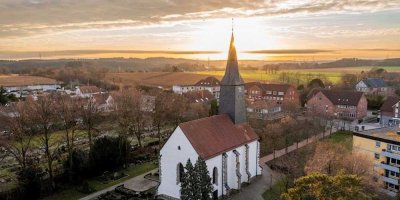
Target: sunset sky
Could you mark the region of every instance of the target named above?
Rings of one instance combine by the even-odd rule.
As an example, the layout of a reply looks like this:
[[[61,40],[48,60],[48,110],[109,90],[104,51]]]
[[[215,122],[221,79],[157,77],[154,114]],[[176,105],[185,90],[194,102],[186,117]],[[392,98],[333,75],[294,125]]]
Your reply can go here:
[[[293,1],[279,0],[130,0],[0,0],[0,59],[12,59],[35,58],[71,58],[124,57],[155,57],[159,56],[201,59],[225,59],[232,25],[231,18],[234,18],[234,26],[235,40],[240,59],[291,60],[323,60],[347,57],[372,58],[387,58],[400,57],[400,0],[317,0]]]

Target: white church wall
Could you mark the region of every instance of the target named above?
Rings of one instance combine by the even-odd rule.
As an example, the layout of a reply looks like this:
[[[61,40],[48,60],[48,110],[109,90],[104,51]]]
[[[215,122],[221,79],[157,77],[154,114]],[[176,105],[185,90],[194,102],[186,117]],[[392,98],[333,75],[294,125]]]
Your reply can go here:
[[[180,128],[178,127],[171,136],[160,152],[161,156],[160,164],[161,166],[161,183],[158,189],[158,194],[164,194],[176,198],[180,198],[180,184],[176,184],[178,163],[182,163],[185,167],[188,158],[190,158],[193,164],[197,161],[198,155]],[[239,152],[241,180],[241,184],[248,181],[248,176],[246,170],[246,148],[244,145],[226,152],[228,156],[227,161],[227,180],[228,184],[231,189],[238,189],[238,183],[236,171],[236,154],[232,151],[235,150]],[[214,166],[218,168],[218,179],[217,184],[213,184],[214,190],[218,190],[218,196],[226,195],[227,191],[223,184],[222,174],[223,174],[222,158],[222,154],[206,160],[207,168],[212,179]],[[258,163],[258,141],[254,141],[248,144],[249,148],[249,171],[251,174],[251,178],[262,173]],[[178,148],[180,145],[180,151]]]
[[[249,170],[251,174],[252,178],[253,177],[257,175],[261,175],[261,172],[262,170],[259,164],[259,141],[254,141],[250,143],[249,144]]]
[[[206,159],[207,168],[210,174],[210,177],[213,178],[213,171],[214,167],[217,167],[218,171],[218,175],[217,184],[213,184],[214,190],[218,190],[218,196],[221,196],[222,194],[223,185],[222,184],[222,155],[218,155],[218,156],[211,158],[207,160]]]
[[[197,161],[198,155],[180,128],[181,127],[177,127],[174,132],[168,140],[163,147],[160,152],[161,156],[160,162],[161,172],[161,183],[158,188],[158,195],[162,194],[170,196],[176,198],[180,198],[180,183],[176,185],[177,181],[177,169],[178,163],[182,163],[183,166],[185,166],[187,161],[189,158],[193,164]],[[180,147],[180,150],[177,148]]]

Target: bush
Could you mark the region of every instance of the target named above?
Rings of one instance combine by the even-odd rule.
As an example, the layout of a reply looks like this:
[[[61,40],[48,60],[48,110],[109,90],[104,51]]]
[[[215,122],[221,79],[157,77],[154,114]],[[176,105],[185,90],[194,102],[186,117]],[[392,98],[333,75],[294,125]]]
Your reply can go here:
[[[40,197],[41,193],[41,186],[40,175],[41,171],[39,167],[35,165],[31,164],[33,165],[27,165],[27,168],[20,171],[18,175],[18,179],[22,193],[22,199],[37,199]]]
[[[106,136],[96,140],[91,148],[89,159],[92,172],[96,174],[99,174],[104,171],[112,171],[117,169],[121,167],[126,161],[128,150],[129,145],[127,139],[122,137],[115,138]]]
[[[369,95],[368,97],[367,95],[368,107],[370,109],[380,109],[380,108],[383,104],[385,100],[384,96],[376,95]]]

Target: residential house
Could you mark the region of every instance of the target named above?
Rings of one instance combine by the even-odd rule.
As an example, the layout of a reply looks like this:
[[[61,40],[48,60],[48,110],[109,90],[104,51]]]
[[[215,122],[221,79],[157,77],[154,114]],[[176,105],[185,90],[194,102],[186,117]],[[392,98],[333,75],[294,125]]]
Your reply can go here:
[[[207,103],[211,102],[211,101],[216,99],[214,95],[208,90],[200,90],[198,91],[191,91],[183,94],[185,98],[186,97],[188,99],[189,103]]]
[[[397,126],[393,127],[386,127],[362,131],[353,132],[353,152],[365,155],[367,159],[371,160],[371,168],[370,174],[374,178],[371,180],[376,182],[375,185],[379,186],[382,192],[394,197],[398,194],[399,190],[400,170],[400,128]]]
[[[208,90],[218,101],[220,94],[220,81],[214,77],[211,76],[204,79],[202,79],[195,84],[193,85],[174,85],[172,89],[173,89],[173,92],[179,94],[183,94],[188,92],[195,91]]]
[[[75,92],[76,96],[83,98],[87,98],[90,97],[95,94],[100,94],[101,92],[101,91],[97,86],[91,85],[82,85],[77,87]]]
[[[249,99],[260,100],[266,100],[271,102],[275,102],[278,104],[282,104],[290,102],[295,102],[293,103],[299,104],[299,95],[296,89],[293,85],[285,84],[265,84],[257,82],[251,82],[245,84],[245,93]]]
[[[354,119],[361,119],[367,115],[367,100],[363,92],[350,91],[320,90],[313,90],[310,94],[307,101],[306,106],[309,112],[320,114],[325,114],[341,118]]]
[[[368,95],[378,95],[389,96],[394,94],[394,90],[393,88],[388,86],[385,81],[381,78],[367,78],[360,81],[355,85],[355,89],[360,92],[363,92]]]
[[[257,100],[253,101],[249,100],[247,102],[247,108],[246,108],[248,115],[249,118],[258,119],[268,120],[272,120],[279,119],[285,116],[283,112],[282,111],[282,105],[270,102],[271,101],[261,100]]]
[[[396,96],[388,96],[383,104],[380,109],[380,122],[381,126],[395,126],[400,124],[400,98]]]
[[[112,97],[110,93],[97,93],[99,94],[94,94],[89,98],[93,98],[93,102],[98,106],[98,108],[104,111],[111,111],[112,109],[113,101]]]

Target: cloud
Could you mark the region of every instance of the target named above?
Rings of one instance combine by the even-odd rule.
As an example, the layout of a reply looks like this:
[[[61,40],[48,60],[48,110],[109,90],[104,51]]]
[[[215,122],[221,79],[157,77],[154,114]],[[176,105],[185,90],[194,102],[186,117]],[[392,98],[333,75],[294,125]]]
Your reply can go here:
[[[218,18],[243,17],[261,17],[282,15],[305,14],[319,14],[337,12],[369,12],[389,9],[400,8],[400,3],[398,0],[338,0],[334,1],[318,0],[313,0],[301,2],[294,0],[248,0],[244,1],[230,0],[151,0],[136,0],[132,1],[120,0],[83,0],[79,1],[71,0],[53,1],[55,0],[2,0],[0,3],[0,38],[19,37],[74,30],[119,27],[139,27],[154,26],[178,23],[195,20],[202,20]]]
[[[313,54],[320,53],[335,52],[335,50],[331,50],[315,49],[285,49],[281,50],[260,50],[248,51],[244,51],[244,53],[257,54]]]
[[[155,50],[148,51],[144,50],[65,50],[61,51],[43,51],[39,52],[35,51],[0,51],[0,57],[3,58],[11,57],[16,58],[21,58],[38,57],[39,55],[43,57],[53,57],[76,56],[85,55],[112,54],[146,54],[150,55],[152,54],[157,55],[161,54],[166,55],[188,55],[211,54],[217,54],[222,52],[216,51],[177,51]]]

